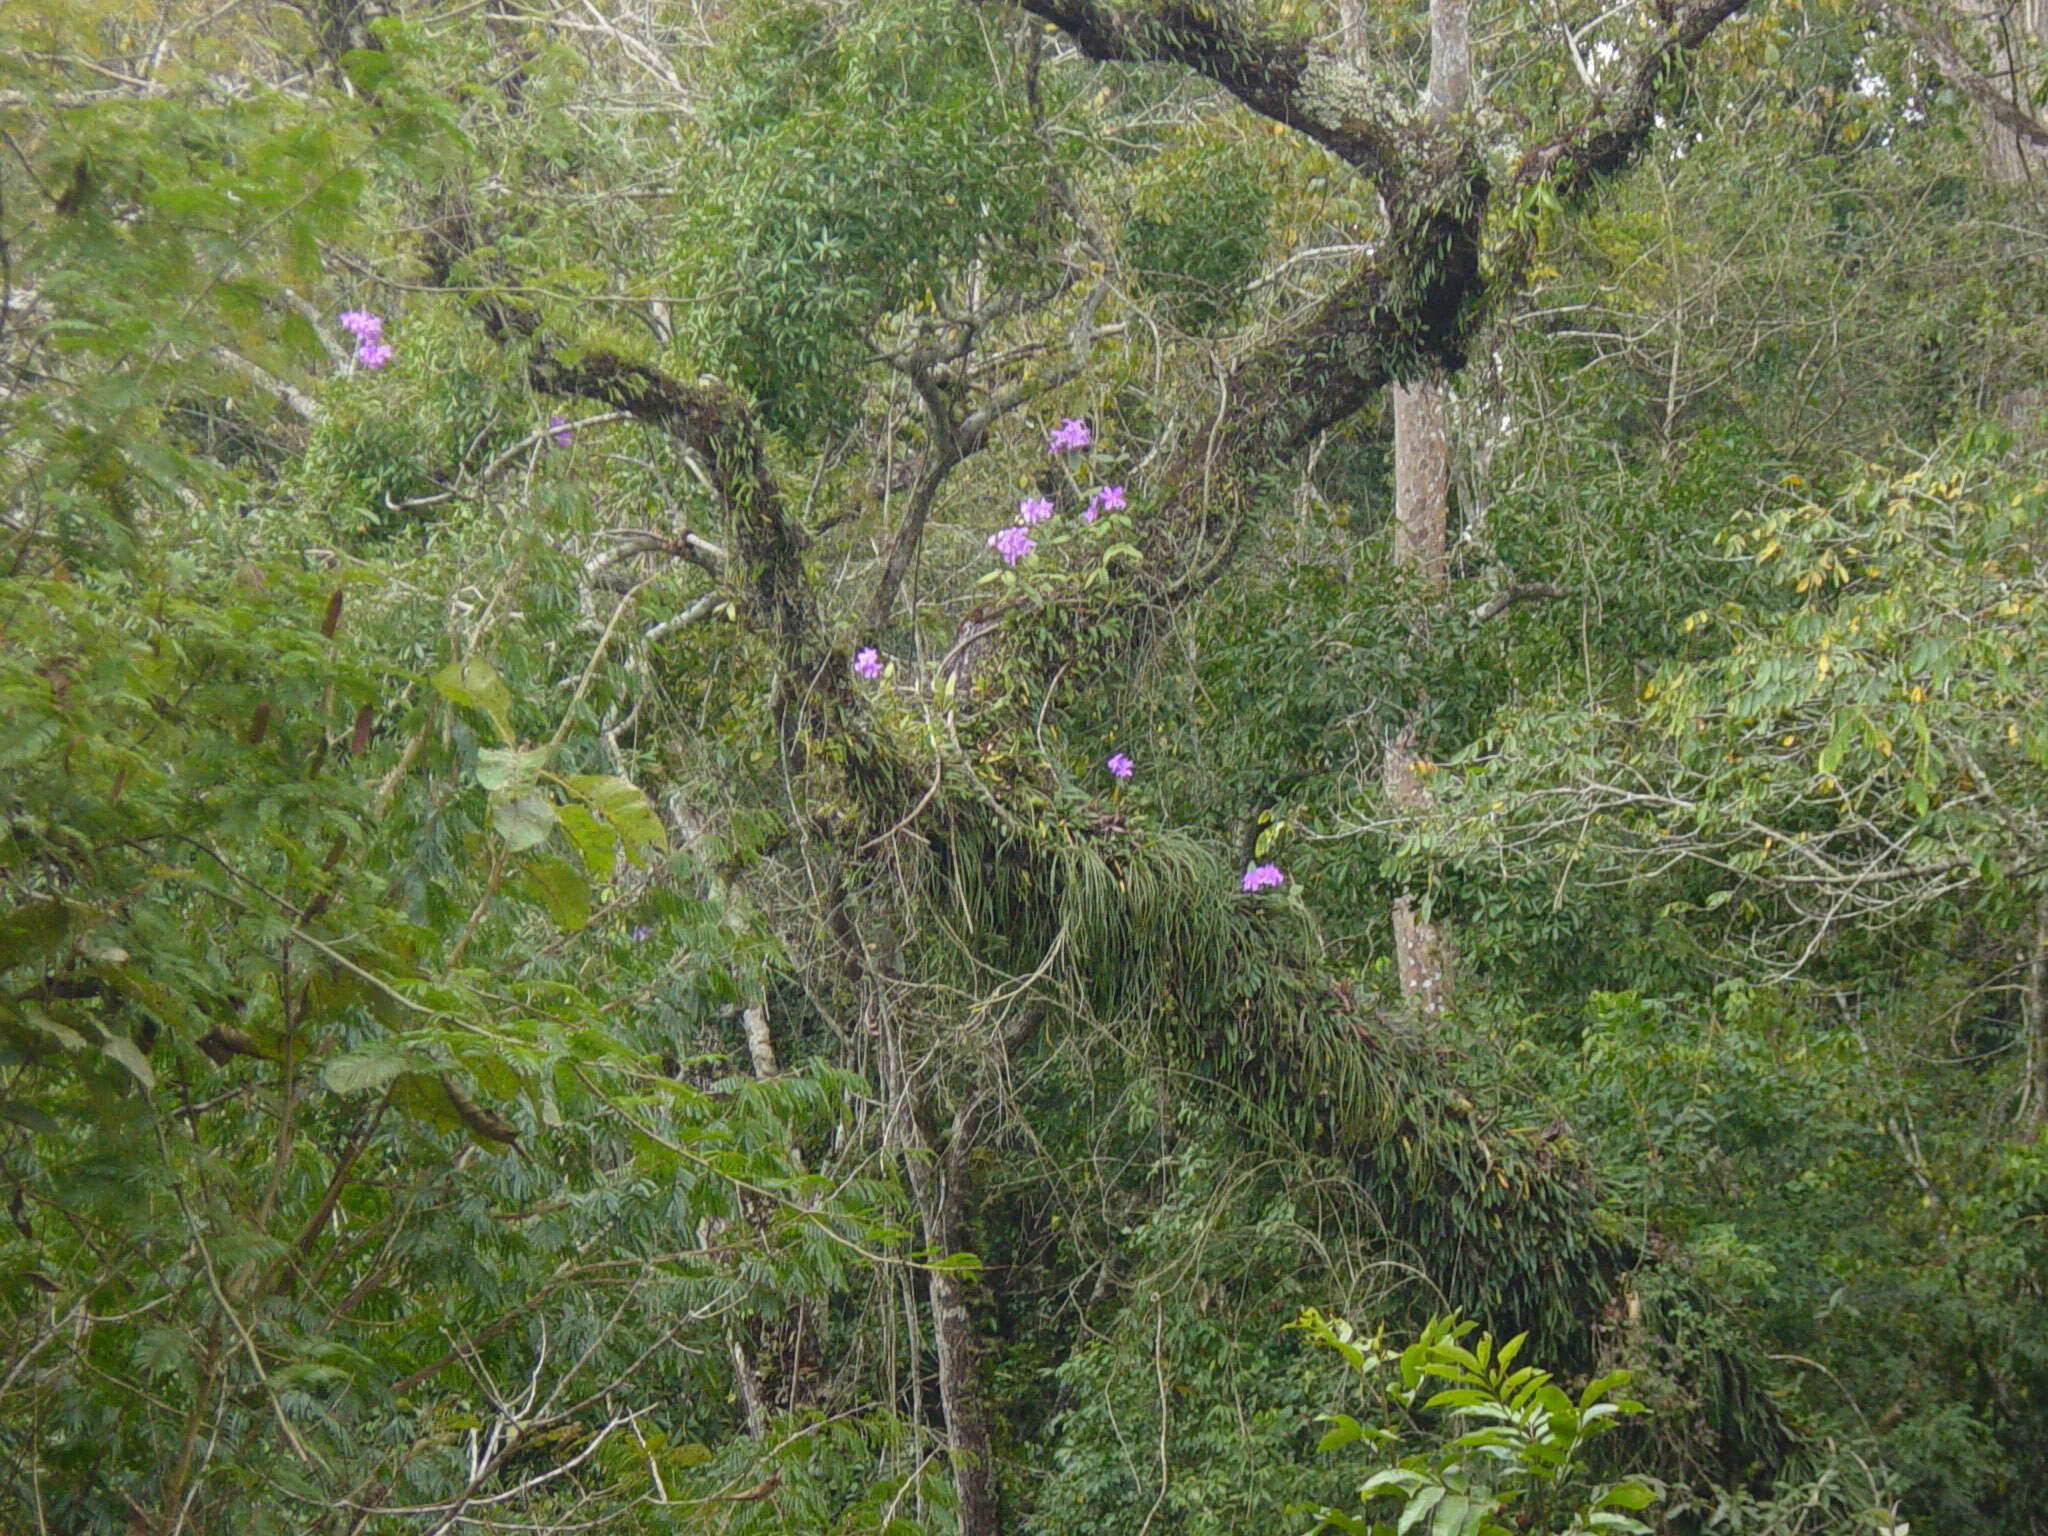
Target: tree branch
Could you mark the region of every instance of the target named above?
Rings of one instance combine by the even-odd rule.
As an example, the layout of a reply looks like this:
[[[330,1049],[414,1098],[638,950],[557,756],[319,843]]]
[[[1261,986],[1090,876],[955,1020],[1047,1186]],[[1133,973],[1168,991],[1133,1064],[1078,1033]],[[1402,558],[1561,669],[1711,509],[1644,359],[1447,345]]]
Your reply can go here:
[[[2048,150],[2048,123],[2027,112],[2016,99],[2001,90],[1970,62],[1951,33],[1941,24],[1899,0],[1880,0],[1881,11],[1908,36],[1952,84],[1984,110],[1998,125],[2036,148]]]
[[[1513,583],[1491,596],[1473,611],[1473,621],[1482,623],[1489,621],[1519,602],[1537,600],[1562,600],[1570,595],[1566,588],[1550,583]]]
[[[1327,49],[1278,37],[1227,0],[1169,0],[1155,7],[1113,3],[1109,0],[1020,0],[1021,7],[1065,32],[1087,57],[1100,61],[1180,64],[1216,83],[1256,113],[1309,136],[1378,184],[1398,179],[1414,149],[1403,147],[1432,138],[1429,125],[1401,103],[1401,92]]]
[[[222,345],[217,344],[210,349],[213,356],[242,374],[270,394],[308,424],[319,420],[321,413],[318,402],[305,392],[246,357]]]
[[[847,669],[827,646],[816,595],[802,561],[809,539],[790,515],[767,461],[761,429],[743,395],[718,381],[704,378],[687,385],[650,366],[599,351],[584,352],[571,362],[544,345],[530,353],[526,372],[532,385],[543,392],[598,400],[672,435],[703,464],[715,495],[731,518],[734,548],[752,622],[772,640],[780,665],[774,710],[784,746],[792,745],[800,729],[838,721],[853,704]]]
[[[1683,65],[1722,25],[1744,9],[1749,0],[1693,0],[1661,9],[1666,24],[1643,49],[1621,65],[1619,86],[1600,96],[1574,129],[1525,153],[1509,180],[1511,185],[1526,186],[1550,176],[1560,199],[1583,198],[1601,181],[1629,167],[1644,150],[1656,125],[1656,100],[1674,65]]]

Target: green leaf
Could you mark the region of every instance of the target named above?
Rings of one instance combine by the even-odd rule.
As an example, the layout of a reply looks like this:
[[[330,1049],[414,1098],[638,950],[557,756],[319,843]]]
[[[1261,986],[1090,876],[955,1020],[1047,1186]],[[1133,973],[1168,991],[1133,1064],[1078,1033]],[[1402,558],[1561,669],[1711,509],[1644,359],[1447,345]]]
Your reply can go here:
[[[591,877],[600,882],[610,881],[616,869],[618,837],[609,826],[601,822],[583,804],[569,803],[557,807],[558,820]]]
[[[132,1000],[161,1023],[175,1027],[187,1025],[191,1019],[191,1010],[182,996],[130,964],[111,961],[96,967],[97,973],[124,996]]]
[[[1629,1516],[1613,1511],[1593,1511],[1584,1517],[1584,1526],[1597,1531],[1612,1531],[1621,1533],[1625,1536],[1647,1536],[1650,1528]]]
[[[537,859],[527,864],[523,872],[523,880],[528,892],[547,912],[558,928],[565,932],[578,932],[588,923],[592,905],[589,885],[583,873],[564,859],[550,856]]]
[[[1389,1487],[1397,1488],[1410,1493],[1426,1481],[1422,1474],[1406,1468],[1397,1467],[1384,1469],[1372,1475],[1360,1486],[1359,1495],[1362,1502],[1368,1499],[1378,1490]]]
[[[509,742],[514,738],[508,720],[512,696],[504,681],[488,663],[473,658],[467,662],[452,663],[432,675],[431,683],[442,695],[458,705],[479,710],[492,721],[502,739]]]
[[[121,1065],[134,1077],[144,1090],[153,1090],[156,1085],[154,1073],[142,1051],[132,1039],[122,1034],[109,1034],[100,1042],[102,1052]]]
[[[565,780],[571,792],[583,800],[617,831],[629,859],[637,865],[640,853],[648,848],[667,849],[666,831],[644,793],[629,781],[612,776],[590,775],[572,775]]]
[[[521,1094],[525,1086],[518,1073],[503,1056],[488,1048],[463,1049],[459,1054],[461,1060],[480,1086],[498,1098],[512,1098]]]
[[[395,61],[386,51],[367,49],[352,49],[342,53],[339,65],[356,91],[363,96],[373,95],[395,67]]]
[[[392,1080],[392,1104],[407,1117],[441,1131],[458,1132],[466,1129],[464,1120],[439,1074],[430,1072],[403,1072]]]
[[[1328,1417],[1333,1426],[1319,1438],[1317,1448],[1319,1452],[1327,1452],[1358,1441],[1363,1437],[1363,1429],[1357,1420],[1349,1415],[1333,1414]]]
[[[477,782],[489,793],[514,798],[532,793],[547,754],[544,748],[513,749],[503,748],[479,749],[476,773]]]
[[[1453,1493],[1448,1495],[1436,1506],[1431,1528],[1431,1536],[1475,1536],[1489,1508],[1489,1503],[1476,1500],[1467,1495]]]
[[[131,1352],[131,1363],[146,1376],[152,1379],[160,1379],[176,1372],[191,1355],[191,1338],[181,1327],[151,1326],[143,1329],[137,1336]]]
[[[24,1005],[17,1016],[21,1024],[36,1034],[55,1042],[66,1051],[77,1051],[85,1048],[88,1042],[79,1032],[51,1017],[42,1009],[34,1005]]]
[[[24,1101],[11,1099],[0,1100],[0,1121],[6,1121],[36,1134],[57,1134],[61,1129],[59,1123],[41,1109]]]
[[[1423,1488],[1411,1498],[1398,1520],[1396,1528],[1396,1536],[1406,1536],[1409,1531],[1437,1507],[1448,1491],[1443,1485],[1439,1484]]]
[[[321,1069],[322,1080],[329,1090],[341,1094],[352,1094],[381,1089],[400,1075],[422,1065],[413,1052],[393,1042],[378,1042],[332,1058]]]
[[[1594,1508],[1612,1506],[1639,1512],[1648,1507],[1658,1496],[1655,1490],[1640,1482],[1623,1481],[1604,1490],[1592,1501]]]
[[[1486,1392],[1474,1388],[1462,1387],[1439,1391],[1428,1399],[1425,1406],[1432,1408],[1443,1407],[1464,1408],[1492,1401]]]
[[[1590,1408],[1594,1403],[1614,1390],[1627,1384],[1633,1373],[1623,1368],[1603,1375],[1588,1383],[1578,1398],[1578,1406],[1583,1410]]]
[[[310,363],[322,358],[323,352],[318,335],[312,323],[294,310],[287,310],[279,319],[278,329],[279,339],[300,362]]]
[[[556,823],[555,807],[551,801],[538,795],[529,795],[492,805],[490,814],[493,827],[513,851],[518,852],[532,848],[547,840]]]
[[[36,959],[53,955],[62,946],[70,931],[72,914],[69,903],[55,899],[29,901],[10,909],[0,920],[0,972]]]

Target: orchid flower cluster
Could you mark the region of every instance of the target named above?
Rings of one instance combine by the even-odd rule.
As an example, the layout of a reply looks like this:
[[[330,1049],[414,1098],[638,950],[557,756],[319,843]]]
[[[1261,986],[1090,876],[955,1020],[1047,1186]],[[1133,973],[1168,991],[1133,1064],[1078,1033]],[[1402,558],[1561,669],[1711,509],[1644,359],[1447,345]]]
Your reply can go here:
[[[1246,871],[1241,880],[1241,889],[1248,893],[1281,885],[1285,877],[1277,866],[1271,863],[1257,864]]]
[[[1007,567],[1014,567],[1038,547],[1032,531],[1052,521],[1056,510],[1050,498],[1033,495],[1019,500],[1015,523],[991,535],[987,542]],[[1047,436],[1048,451],[1053,455],[1078,454],[1093,446],[1093,435],[1086,421],[1076,418],[1065,418]],[[1092,491],[1080,516],[1083,523],[1094,524],[1103,513],[1126,512],[1128,505],[1125,487],[1105,484]],[[1285,877],[1277,866],[1269,863],[1254,866],[1241,877],[1241,889],[1248,894],[1281,885]],[[851,663],[854,674],[868,682],[877,682],[886,670],[876,646],[857,648]],[[1121,749],[1108,756],[1102,764],[1119,786],[1134,777],[1137,764]],[[561,418],[551,418],[551,427],[561,427]]]
[[[1043,496],[1028,496],[1019,501],[1016,523],[991,535],[986,541],[1008,567],[1013,567],[1038,547],[1031,530],[1051,519],[1055,510],[1052,502]],[[1048,451],[1054,455],[1083,452],[1094,444],[1091,429],[1083,419],[1065,418],[1047,436]],[[1104,511],[1124,511],[1128,504],[1123,486],[1102,485],[1092,492],[1081,515],[1083,523],[1093,524]]]
[[[340,326],[356,338],[355,362],[366,370],[375,371],[390,361],[393,355],[393,348],[383,340],[383,323],[380,317],[371,312],[353,310],[342,312],[338,318]]]
[[[1091,447],[1092,435],[1084,419],[1063,418],[1060,425],[1048,435],[1048,450],[1055,454],[1071,451],[1078,452]]]

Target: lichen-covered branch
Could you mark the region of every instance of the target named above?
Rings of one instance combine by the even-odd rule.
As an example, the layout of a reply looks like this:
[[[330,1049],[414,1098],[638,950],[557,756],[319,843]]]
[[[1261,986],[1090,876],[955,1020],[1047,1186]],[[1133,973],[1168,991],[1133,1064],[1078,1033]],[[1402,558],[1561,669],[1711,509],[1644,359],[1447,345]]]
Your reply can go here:
[[[828,646],[816,592],[804,568],[805,532],[791,514],[767,459],[762,430],[749,402],[738,391],[712,378],[686,384],[657,368],[601,350],[565,351],[545,338],[539,314],[521,300],[501,296],[481,298],[476,305],[487,330],[501,342],[525,347],[527,381],[541,393],[586,399],[612,407],[673,437],[700,465],[727,518],[750,622],[772,642],[778,673],[773,703],[777,732],[786,752],[800,752],[800,737],[830,730],[858,711],[841,657]],[[450,283],[456,264],[479,246],[467,209],[456,204],[429,225],[426,243],[429,270],[438,282]]]
[[[1359,69],[1337,52],[1279,36],[1227,0],[1168,0],[1164,4],[1113,3],[1109,0],[1021,0],[1022,8],[1059,28],[1094,60],[1181,65],[1216,83],[1257,113],[1307,135],[1374,181],[1397,179],[1413,154],[1403,142],[1429,139],[1429,127],[1403,101],[1402,88]]]

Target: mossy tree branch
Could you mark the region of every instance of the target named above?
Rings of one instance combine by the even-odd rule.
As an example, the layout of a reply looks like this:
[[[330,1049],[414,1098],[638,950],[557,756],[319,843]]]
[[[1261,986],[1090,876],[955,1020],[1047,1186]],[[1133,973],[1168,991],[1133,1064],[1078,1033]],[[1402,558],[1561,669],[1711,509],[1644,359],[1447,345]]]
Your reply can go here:
[[[1611,87],[1590,86],[1573,125],[1511,158],[1512,170],[1498,186],[1487,168],[1500,128],[1469,112],[1431,112],[1424,101],[1408,107],[1411,84],[1318,44],[1284,36],[1230,0],[1019,0],[1022,9],[1060,29],[1092,60],[1181,65],[1226,90],[1248,108],[1311,139],[1360,172],[1379,195],[1387,222],[1371,256],[1306,317],[1253,352],[1227,378],[1214,431],[1197,435],[1165,471],[1152,502],[1166,510],[1148,527],[1142,583],[1156,600],[1186,601],[1221,576],[1249,530],[1258,475],[1283,467],[1323,432],[1365,406],[1386,384],[1459,373],[1476,332],[1525,274],[1527,253],[1511,250],[1490,268],[1481,260],[1488,224],[1503,194],[1548,179],[1563,199],[1580,200],[1640,156],[1656,129],[1658,103],[1706,41],[1748,0],[1658,0],[1655,25],[1610,68]]]

